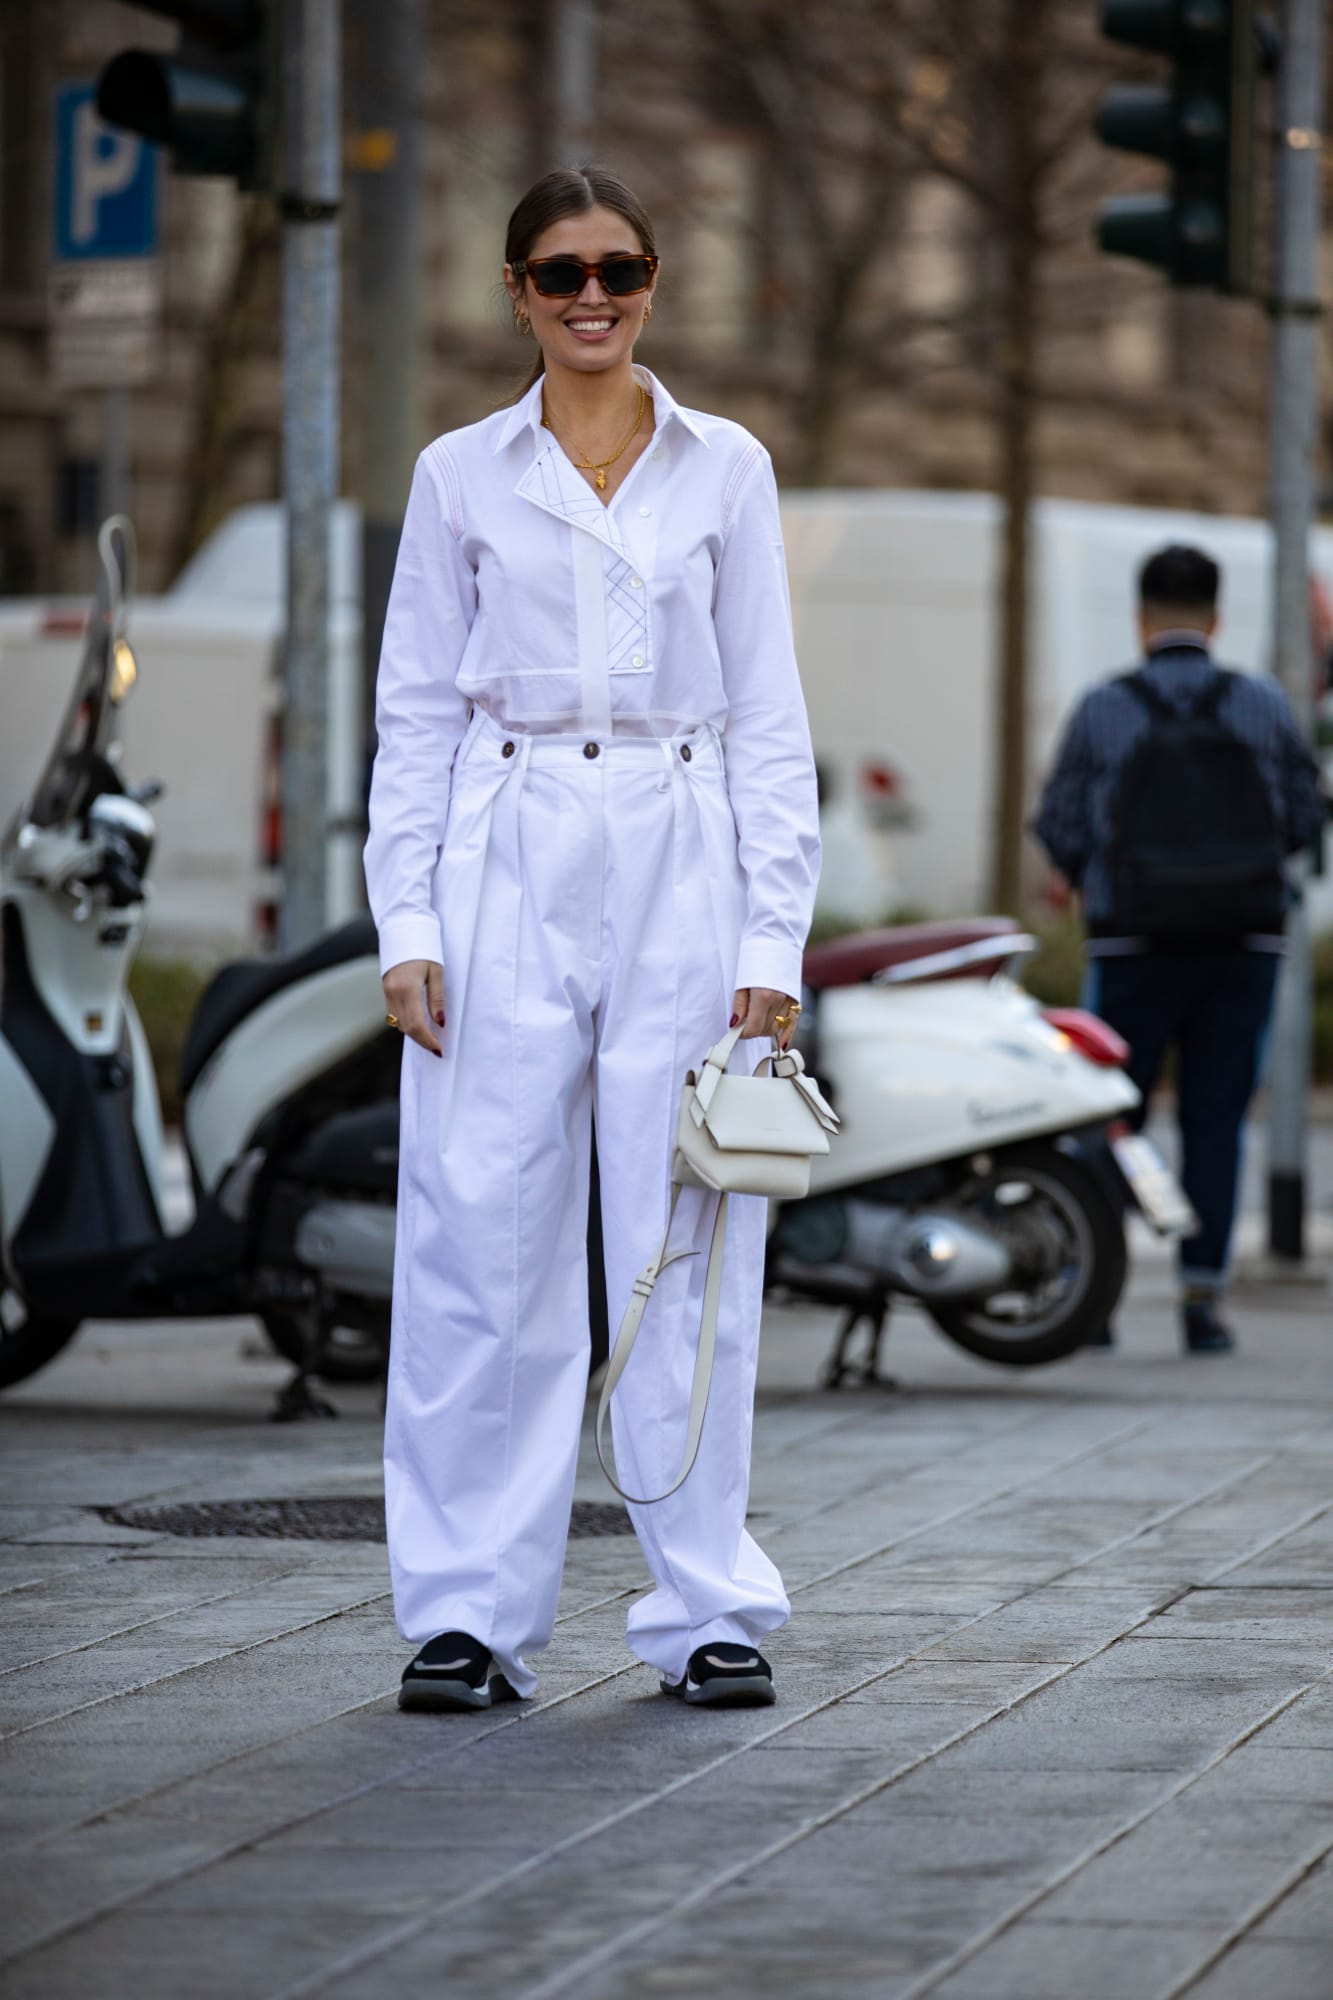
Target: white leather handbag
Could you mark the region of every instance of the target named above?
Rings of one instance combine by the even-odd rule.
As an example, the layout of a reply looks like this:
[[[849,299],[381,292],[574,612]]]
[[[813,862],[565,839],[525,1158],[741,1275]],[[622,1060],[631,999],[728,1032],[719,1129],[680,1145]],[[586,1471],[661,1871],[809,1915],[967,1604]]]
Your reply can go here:
[[[729,1075],[727,1067],[742,1034],[734,1028],[708,1052],[699,1070],[686,1074],[672,1164],[672,1192],[666,1230],[657,1253],[635,1281],[606,1369],[596,1421],[596,1447],[603,1471],[620,1496],[635,1505],[656,1504],[681,1487],[696,1460],[711,1382],[729,1193],[736,1192],[792,1199],[808,1192],[813,1157],[828,1153],[839,1121],[794,1049],[764,1058],[753,1076]],[[681,1189],[686,1185],[719,1191],[720,1198],[709,1249],[699,1341],[692,1382],[686,1442],[680,1472],[662,1494],[646,1497],[631,1496],[619,1485],[608,1461],[604,1435],[613,1393],[632,1353],[646,1307],[662,1269],[692,1250],[667,1251]]]

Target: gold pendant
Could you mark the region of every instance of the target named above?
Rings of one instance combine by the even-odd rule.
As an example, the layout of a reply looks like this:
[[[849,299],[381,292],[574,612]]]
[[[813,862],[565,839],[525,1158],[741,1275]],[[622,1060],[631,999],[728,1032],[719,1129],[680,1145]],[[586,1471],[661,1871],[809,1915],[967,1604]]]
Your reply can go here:
[[[607,483],[606,472],[603,470],[598,470],[595,477],[595,487],[600,491],[605,489]]]

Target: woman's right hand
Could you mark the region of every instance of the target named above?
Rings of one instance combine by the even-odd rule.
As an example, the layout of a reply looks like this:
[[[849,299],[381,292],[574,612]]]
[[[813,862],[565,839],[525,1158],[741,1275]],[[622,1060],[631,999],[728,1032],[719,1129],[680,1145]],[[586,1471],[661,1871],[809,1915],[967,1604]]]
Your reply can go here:
[[[432,1030],[432,1022],[441,1028],[445,1025],[443,967],[438,962],[416,959],[393,966],[384,974],[382,980],[387,1012],[395,1016],[402,1033],[436,1056],[442,1056],[441,1046]]]

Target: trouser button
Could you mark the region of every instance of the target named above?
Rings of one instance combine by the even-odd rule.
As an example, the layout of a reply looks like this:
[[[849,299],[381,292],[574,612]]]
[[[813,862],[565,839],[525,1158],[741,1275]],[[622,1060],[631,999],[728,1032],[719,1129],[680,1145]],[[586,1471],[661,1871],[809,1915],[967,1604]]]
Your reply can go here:
[[[687,763],[691,761],[692,753],[689,744],[682,744],[680,753],[682,760]]]
[[[596,742],[585,742],[583,753],[586,759],[594,759],[599,755],[600,747]]]
[[[507,740],[502,747],[502,756],[507,759],[514,755],[516,747],[515,743],[511,740]]]

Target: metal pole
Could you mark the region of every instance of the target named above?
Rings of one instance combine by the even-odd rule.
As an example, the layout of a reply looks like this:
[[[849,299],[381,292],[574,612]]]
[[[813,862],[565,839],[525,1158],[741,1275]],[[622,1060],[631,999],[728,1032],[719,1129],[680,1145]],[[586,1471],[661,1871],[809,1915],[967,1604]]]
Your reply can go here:
[[[377,667],[404,506],[415,458],[426,439],[420,333],[421,277],[421,95],[424,60],[423,0],[357,0],[356,114],[362,152],[355,202],[362,417],[362,685],[359,744],[363,751],[363,782],[374,743],[374,692]]]
[[[130,511],[130,396],[127,387],[117,386],[105,390],[98,507],[102,518]]]
[[[1314,701],[1309,601],[1309,534],[1315,506],[1319,317],[1318,251],[1320,230],[1325,0],[1283,0],[1278,118],[1277,239],[1270,447],[1270,506],[1274,541],[1273,666],[1304,732],[1312,729]],[[1308,918],[1303,905],[1292,912],[1274,1033],[1270,1086],[1268,1206],[1269,1250],[1274,1257],[1294,1262],[1304,1258],[1308,1097],[1312,1043],[1311,952]],[[1309,872],[1303,857],[1297,873]]]
[[[339,473],[339,377],[341,69],[340,0],[285,0],[282,10],[283,223],[284,228],[283,301],[284,488],[287,514],[287,622],[281,795],[283,884],[280,935],[284,950],[310,942],[327,924],[328,714],[330,595],[330,519]]]
[[[597,0],[556,0],[554,27],[555,122],[556,164],[575,165],[585,159],[591,143],[595,111],[597,24]]]

